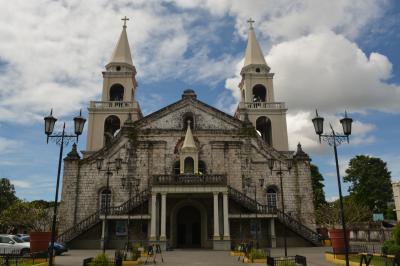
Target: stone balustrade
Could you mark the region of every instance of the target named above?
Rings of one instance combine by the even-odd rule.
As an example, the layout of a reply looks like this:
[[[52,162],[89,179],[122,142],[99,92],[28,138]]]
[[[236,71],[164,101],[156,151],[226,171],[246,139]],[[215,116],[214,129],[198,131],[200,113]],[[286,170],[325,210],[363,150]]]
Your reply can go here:
[[[219,186],[223,186],[227,185],[227,179],[225,175],[215,175],[207,174],[203,175],[187,174],[183,174],[181,175],[157,175],[153,176],[151,184],[154,186],[164,186],[187,185],[198,185]]]
[[[284,102],[245,102],[239,104],[239,108],[258,109],[286,109],[286,106]]]

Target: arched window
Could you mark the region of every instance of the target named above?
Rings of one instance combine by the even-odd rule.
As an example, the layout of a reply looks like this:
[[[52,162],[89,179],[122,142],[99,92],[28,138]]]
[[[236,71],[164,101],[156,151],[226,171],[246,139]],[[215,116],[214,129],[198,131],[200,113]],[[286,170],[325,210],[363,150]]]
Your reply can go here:
[[[105,121],[104,128],[104,143],[106,146],[110,144],[115,135],[116,131],[120,129],[120,119],[116,116],[112,115],[108,117],[107,117]]]
[[[107,189],[105,189],[101,191],[100,196],[100,209],[104,212],[108,206],[109,209],[111,205],[111,191]]]
[[[204,161],[199,161],[198,170],[199,174],[206,174],[206,163],[205,165]]]
[[[272,208],[276,208],[277,206],[277,194],[275,189],[271,187],[267,189],[267,195],[266,193],[267,199],[267,206]]]
[[[174,164],[173,169],[173,171],[175,175],[179,175],[180,173],[180,161],[176,161]]]
[[[266,89],[263,85],[259,84],[253,87],[253,102],[265,102],[266,100]]]
[[[183,129],[186,130],[189,122],[187,121],[190,121],[190,126],[193,131],[194,127],[194,117],[193,113],[189,112],[183,115]]]
[[[184,173],[187,174],[193,174],[194,172],[194,161],[192,157],[186,157],[184,161]]]
[[[110,97],[109,101],[123,101],[124,91],[124,87],[122,85],[118,84],[115,84],[111,86],[109,95]]]
[[[262,138],[267,144],[271,146],[272,144],[272,132],[271,123],[270,119],[264,116],[257,118],[256,123],[256,129],[259,133]]]

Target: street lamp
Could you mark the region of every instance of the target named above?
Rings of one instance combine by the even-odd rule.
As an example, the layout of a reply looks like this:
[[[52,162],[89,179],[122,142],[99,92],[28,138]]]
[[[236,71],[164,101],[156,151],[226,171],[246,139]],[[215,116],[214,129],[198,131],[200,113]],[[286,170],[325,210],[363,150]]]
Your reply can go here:
[[[109,205],[108,207],[109,201],[109,179],[113,174],[113,170],[114,172],[115,170],[118,175],[118,171],[121,169],[122,159],[118,157],[112,162],[108,161],[105,169],[101,169],[103,168],[103,164],[104,158],[100,157],[96,159],[96,166],[98,171],[101,172],[105,172],[106,176],[107,176],[106,183],[106,187],[107,193],[105,193],[106,197],[105,204],[106,204],[105,208],[104,217],[104,225],[106,228],[107,224],[107,217],[109,210]],[[102,234],[103,253],[105,253],[106,247],[106,240],[105,233]],[[111,168],[111,165],[114,165],[114,168]]]
[[[287,159],[286,162],[286,168],[288,169],[283,169],[282,166],[282,161],[280,160],[276,160],[272,158],[271,157],[268,161],[268,165],[271,172],[271,175],[274,170],[279,176],[280,180],[281,199],[281,202],[282,212],[284,216],[285,214],[284,195],[283,184],[282,180],[283,172],[289,172],[289,174],[292,167],[293,163],[292,159]],[[283,225],[284,245],[284,252],[286,258],[287,256],[287,242],[286,227],[287,226]],[[277,161],[279,166],[276,170],[273,169]]]
[[[58,198],[60,177],[62,161],[63,151],[64,145],[66,145],[71,141],[76,140],[78,143],[78,137],[82,134],[84,126],[86,119],[81,116],[81,110],[79,116],[74,118],[74,124],[75,134],[67,134],[65,131],[65,121],[63,124],[63,128],[61,133],[53,134],[54,127],[57,120],[52,114],[52,109],[49,116],[44,117],[45,124],[44,125],[45,133],[47,136],[47,143],[50,138],[55,139],[55,142],[60,145],[56,185],[55,204],[53,214],[51,237],[50,251],[49,258],[49,266],[53,265],[54,244],[56,236],[56,228],[57,212]]]
[[[138,194],[139,190],[139,179],[135,178],[131,179],[130,175],[128,173],[128,178],[122,177],[121,180],[121,184],[123,189],[128,189],[129,193],[128,208],[128,212],[127,231],[127,240],[126,247],[127,251],[129,251],[131,247],[130,244],[130,213],[131,207],[132,191],[132,187],[134,187],[136,195]]]
[[[258,218],[258,214],[259,208],[258,210],[257,193],[257,184],[249,177],[245,179],[245,185],[248,191],[251,187],[254,191],[254,198],[256,210],[255,215],[256,213],[256,219],[255,217],[256,223],[256,247],[258,250],[259,246],[258,229],[259,229]],[[264,180],[265,179],[261,178],[257,181],[259,181],[259,186],[262,188],[264,184]]]
[[[351,134],[352,124],[353,120],[347,116],[347,112],[345,110],[345,117],[339,121],[341,122],[343,129],[343,135],[336,133],[330,123],[330,128],[331,132],[328,134],[323,134],[323,126],[324,118],[319,116],[316,110],[316,117],[312,119],[316,133],[319,137],[319,141],[321,142],[321,138],[329,144],[327,145],[333,146],[335,158],[337,178],[338,187],[339,193],[340,207],[341,217],[341,221],[343,229],[343,236],[345,243],[345,248],[346,266],[349,266],[349,249],[347,236],[343,202],[341,187],[340,175],[339,168],[337,151],[337,147],[345,141],[349,142],[349,137]]]

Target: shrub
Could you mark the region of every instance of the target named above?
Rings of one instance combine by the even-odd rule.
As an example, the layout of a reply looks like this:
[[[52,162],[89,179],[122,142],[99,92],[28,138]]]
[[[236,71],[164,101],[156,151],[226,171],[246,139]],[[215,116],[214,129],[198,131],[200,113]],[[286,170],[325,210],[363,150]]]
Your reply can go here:
[[[249,254],[249,259],[253,260],[256,259],[265,259],[266,257],[266,252],[264,250],[260,249],[251,249],[250,253]]]
[[[394,255],[400,252],[400,245],[397,245],[395,241],[393,240],[387,240],[389,241],[385,241],[384,245],[382,247],[382,252],[383,254]]]
[[[106,255],[102,253],[103,254],[98,254],[89,265],[90,266],[113,266],[113,262],[112,264]]]
[[[132,254],[131,259],[135,261],[139,259],[140,258],[140,254],[139,249],[140,245],[139,243],[135,243],[137,244],[133,245],[132,250]]]

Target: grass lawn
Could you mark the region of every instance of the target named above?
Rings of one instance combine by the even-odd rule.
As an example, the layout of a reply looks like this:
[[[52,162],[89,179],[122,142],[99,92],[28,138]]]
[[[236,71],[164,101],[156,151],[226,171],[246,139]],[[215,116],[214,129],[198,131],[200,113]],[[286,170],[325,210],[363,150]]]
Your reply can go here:
[[[384,266],[388,265],[387,262],[389,262],[391,266],[393,259],[381,257],[375,257],[375,255],[372,259],[372,262],[371,260],[370,265],[377,266]],[[350,258],[350,261],[359,263],[361,258],[361,255],[357,254],[353,254],[355,255],[350,255],[349,260]],[[365,263],[364,261],[363,264]]]

